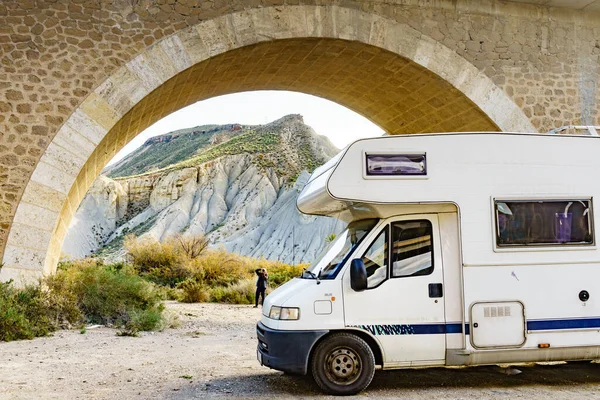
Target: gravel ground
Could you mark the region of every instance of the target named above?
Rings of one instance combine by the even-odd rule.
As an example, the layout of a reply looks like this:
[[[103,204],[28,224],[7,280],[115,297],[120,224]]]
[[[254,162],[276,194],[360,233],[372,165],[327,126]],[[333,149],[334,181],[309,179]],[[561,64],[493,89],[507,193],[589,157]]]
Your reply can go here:
[[[182,327],[154,333],[145,333],[137,338],[116,336],[116,330],[106,328],[88,329],[84,335],[76,331],[59,331],[52,337],[0,344],[0,399],[187,399],[203,397],[224,398],[288,398],[323,397],[309,378],[285,375],[258,365],[256,358],[255,322],[260,318],[260,310],[247,306],[168,303],[168,309],[179,315]],[[512,370],[495,367],[378,371],[370,387],[357,397],[419,399],[516,399],[600,399],[600,363],[574,363],[573,364],[517,366],[521,374],[509,375]]]

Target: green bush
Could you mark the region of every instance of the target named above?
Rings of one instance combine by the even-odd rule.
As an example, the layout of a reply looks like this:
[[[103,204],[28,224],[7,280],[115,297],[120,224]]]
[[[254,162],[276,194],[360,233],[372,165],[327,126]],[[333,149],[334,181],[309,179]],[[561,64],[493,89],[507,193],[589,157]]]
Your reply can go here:
[[[0,341],[9,341],[23,339],[31,339],[38,336],[44,336],[54,330],[54,328],[49,317],[50,311],[46,303],[42,292],[39,287],[30,286],[20,289],[14,288],[11,282],[6,283],[0,283]]]
[[[139,277],[131,267],[125,267],[115,268],[103,265],[100,261],[90,260],[82,260],[63,267],[56,275],[46,280],[49,292],[64,298],[72,295],[86,323],[104,324],[140,330],[149,330],[156,329],[164,307],[161,302],[162,296],[159,290],[151,283]]]

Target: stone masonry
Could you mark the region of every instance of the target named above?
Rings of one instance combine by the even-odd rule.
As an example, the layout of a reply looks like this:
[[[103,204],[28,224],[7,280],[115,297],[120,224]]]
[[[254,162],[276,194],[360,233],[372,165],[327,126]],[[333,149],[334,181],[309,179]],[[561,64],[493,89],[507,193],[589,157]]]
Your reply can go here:
[[[86,190],[110,158],[140,131],[162,117],[186,105],[216,95],[254,89],[282,89],[302,91],[336,100],[371,119],[391,133],[428,132],[455,130],[547,130],[567,124],[599,124],[600,13],[494,1],[342,0],[213,0],[0,0],[0,252],[6,265],[0,279],[15,277],[25,270],[31,277],[54,270],[66,228]]]

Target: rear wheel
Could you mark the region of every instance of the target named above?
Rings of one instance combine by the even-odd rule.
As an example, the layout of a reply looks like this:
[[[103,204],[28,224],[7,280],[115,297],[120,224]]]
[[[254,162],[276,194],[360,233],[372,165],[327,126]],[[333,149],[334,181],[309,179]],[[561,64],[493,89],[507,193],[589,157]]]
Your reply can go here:
[[[311,365],[312,374],[315,381],[323,391],[330,394],[339,395],[353,395],[363,390],[369,385],[373,378],[375,370],[375,359],[372,351],[366,342],[358,336],[347,333],[338,333],[330,336],[321,342],[315,350]]]

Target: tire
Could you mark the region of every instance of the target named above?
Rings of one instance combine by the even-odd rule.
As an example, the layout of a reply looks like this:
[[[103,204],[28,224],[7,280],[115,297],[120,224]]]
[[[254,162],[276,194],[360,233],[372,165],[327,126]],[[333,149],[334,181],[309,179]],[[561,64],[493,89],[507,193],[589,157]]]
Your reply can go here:
[[[318,344],[312,357],[311,370],[313,378],[319,387],[326,393],[336,395],[353,395],[365,389],[372,381],[375,370],[375,359],[372,351],[367,343],[358,336],[348,333],[335,333]]]

